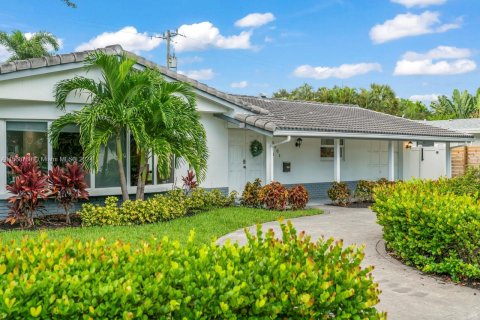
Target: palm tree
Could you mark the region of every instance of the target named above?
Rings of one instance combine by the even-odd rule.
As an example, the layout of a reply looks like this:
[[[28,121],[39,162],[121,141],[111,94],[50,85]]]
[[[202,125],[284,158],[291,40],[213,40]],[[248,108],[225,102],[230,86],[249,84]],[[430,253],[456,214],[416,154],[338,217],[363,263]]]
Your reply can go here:
[[[63,128],[69,125],[77,125],[80,129],[80,143],[84,152],[84,163],[87,168],[97,171],[100,151],[112,138],[115,142],[115,150],[123,201],[129,199],[124,168],[122,140],[128,130],[140,146],[143,142],[146,135],[144,124],[140,115],[140,105],[133,103],[140,92],[148,87],[149,77],[145,72],[135,71],[134,66],[136,61],[124,55],[120,57],[106,54],[98,51],[93,53],[85,60],[88,70],[95,68],[99,69],[102,75],[99,81],[84,77],[77,77],[61,81],[56,84],[54,92],[57,106],[60,110],[65,111],[67,97],[71,94],[77,95],[86,94],[88,103],[82,109],[65,114],[53,122],[50,131],[50,137],[53,145],[57,146],[59,135]]]
[[[167,177],[170,172],[173,158],[175,161],[175,166],[179,165],[181,161],[188,163],[191,168],[195,170],[199,181],[204,179],[206,172],[208,153],[206,142],[206,134],[197,111],[195,94],[189,85],[179,82],[167,82],[157,70],[147,70],[151,80],[151,86],[140,94],[138,102],[141,107],[141,116],[145,127],[146,137],[141,145],[137,144],[139,156],[139,171],[137,181],[137,199],[143,199],[146,180],[149,156],[157,155],[158,172]]]
[[[461,93],[458,89],[454,89],[451,99],[446,96],[440,96],[437,101],[431,102],[431,107],[435,112],[436,115],[442,118],[459,119],[463,119],[472,117],[478,110],[478,108],[480,105],[476,97],[472,96],[466,89]],[[477,93],[477,97],[480,97],[479,91]]]
[[[50,51],[59,51],[59,44],[57,38],[49,32],[40,32],[34,33],[29,39],[25,34],[18,30],[16,30],[9,34],[5,32],[0,32],[0,44],[6,47],[6,48],[12,55],[9,59],[9,61],[26,59],[50,55]]]

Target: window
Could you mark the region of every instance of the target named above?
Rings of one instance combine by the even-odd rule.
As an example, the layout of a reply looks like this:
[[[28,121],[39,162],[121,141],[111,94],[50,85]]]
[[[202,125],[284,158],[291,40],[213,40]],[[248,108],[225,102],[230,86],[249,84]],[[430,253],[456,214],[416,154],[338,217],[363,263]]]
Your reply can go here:
[[[140,156],[137,151],[137,145],[133,137],[134,136],[130,136],[130,182],[131,186],[137,186]],[[153,160],[151,154],[148,161],[148,170],[147,174],[146,185],[150,185],[153,184]]]
[[[41,169],[46,172],[48,169],[48,147],[47,124],[46,122],[23,122],[7,121],[6,125],[7,133],[7,157],[18,155],[21,156],[25,156],[28,152],[32,156],[38,157]]]
[[[83,150],[80,143],[80,136],[79,127],[72,125],[70,125],[65,127],[59,135],[57,147],[53,147],[53,151],[52,166],[58,166],[65,167],[66,163],[72,163],[76,161],[79,163],[83,163]],[[85,177],[86,182],[90,187],[90,175],[88,172]]]
[[[175,162],[172,157],[171,165],[170,169],[170,173],[166,176],[162,176],[162,171],[158,165],[157,166],[156,175],[157,173],[157,184],[162,184],[173,183],[174,181],[174,174]]]
[[[95,174],[95,188],[118,187],[120,186],[120,182],[118,168],[116,152],[116,146],[115,139],[111,138],[106,145],[101,147],[99,154],[99,159],[98,170]],[[126,160],[126,149],[125,136],[123,134],[122,139],[123,163],[125,172],[127,175]]]
[[[320,155],[321,159],[328,160],[333,160],[334,158],[334,154],[335,150],[334,145],[334,139],[321,139]],[[344,139],[340,139],[340,155],[341,159],[345,159],[345,152]]]

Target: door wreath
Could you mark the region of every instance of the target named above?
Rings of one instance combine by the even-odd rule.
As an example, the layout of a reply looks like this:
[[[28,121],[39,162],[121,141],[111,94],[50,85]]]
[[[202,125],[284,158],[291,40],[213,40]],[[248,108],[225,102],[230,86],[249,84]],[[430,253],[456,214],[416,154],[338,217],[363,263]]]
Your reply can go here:
[[[252,141],[250,147],[250,151],[253,157],[259,156],[263,151],[263,147],[261,142],[257,140],[253,140],[255,141]]]

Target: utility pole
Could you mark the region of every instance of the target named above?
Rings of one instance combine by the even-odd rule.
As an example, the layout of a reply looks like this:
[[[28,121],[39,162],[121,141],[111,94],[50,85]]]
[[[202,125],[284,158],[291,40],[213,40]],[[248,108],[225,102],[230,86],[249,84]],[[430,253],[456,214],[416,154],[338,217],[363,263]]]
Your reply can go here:
[[[171,41],[172,43],[174,37],[179,36],[181,36],[186,37],[183,35],[178,33],[178,30],[172,31],[174,30],[168,30],[164,32],[162,36],[153,36],[153,37],[162,39],[166,41],[166,65],[168,69],[172,69],[176,70],[177,68],[177,59],[175,55],[173,52],[173,56],[170,52],[171,50]]]

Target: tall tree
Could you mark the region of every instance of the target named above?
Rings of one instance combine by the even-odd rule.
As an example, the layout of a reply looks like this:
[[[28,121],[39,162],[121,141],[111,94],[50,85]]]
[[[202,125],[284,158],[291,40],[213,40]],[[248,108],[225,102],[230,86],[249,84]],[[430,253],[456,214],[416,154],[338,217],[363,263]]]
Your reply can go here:
[[[142,145],[136,145],[139,153],[139,173],[137,179],[137,199],[143,199],[147,175],[148,161],[150,156],[157,155],[158,173],[165,177],[169,176],[173,159],[176,165],[185,162],[195,170],[199,182],[205,178],[208,155],[208,150],[206,142],[206,133],[200,121],[200,117],[196,109],[196,99],[194,93],[189,85],[179,82],[166,82],[158,70],[148,70],[152,85],[140,95],[138,102],[141,106],[141,116],[145,126],[146,136]]]
[[[84,151],[84,163],[87,168],[97,170],[98,168],[100,150],[107,145],[112,138],[115,142],[115,150],[122,196],[124,201],[129,199],[124,166],[124,153],[122,139],[128,129],[140,146],[144,141],[146,136],[144,123],[142,122],[140,105],[134,103],[137,95],[149,85],[149,78],[147,74],[142,72],[136,72],[134,68],[136,61],[124,55],[120,57],[113,55],[108,55],[99,51],[91,54],[85,61],[88,69],[96,68],[100,70],[102,76],[100,80],[83,77],[75,77],[71,79],[63,80],[55,85],[55,97],[57,105],[60,110],[65,111],[67,97],[71,94],[77,95],[86,94],[88,103],[82,109],[65,114],[52,123],[50,134],[52,145],[56,145],[62,129],[69,125],[77,125],[80,129],[80,143]]]
[[[440,96],[437,101],[432,102],[431,107],[434,111],[437,118],[452,119],[460,119],[469,118],[479,113],[478,112],[480,104],[477,97],[480,97],[479,90],[476,96],[471,95],[467,90],[460,92],[457,88],[453,92],[452,97],[450,98],[446,96]]]
[[[57,38],[52,34],[48,32],[40,32],[34,33],[29,39],[23,32],[16,30],[9,34],[5,32],[0,32],[0,44],[6,47],[7,50],[12,54],[8,61],[28,59],[38,57],[47,56],[51,54],[51,51],[59,51],[59,43]]]

